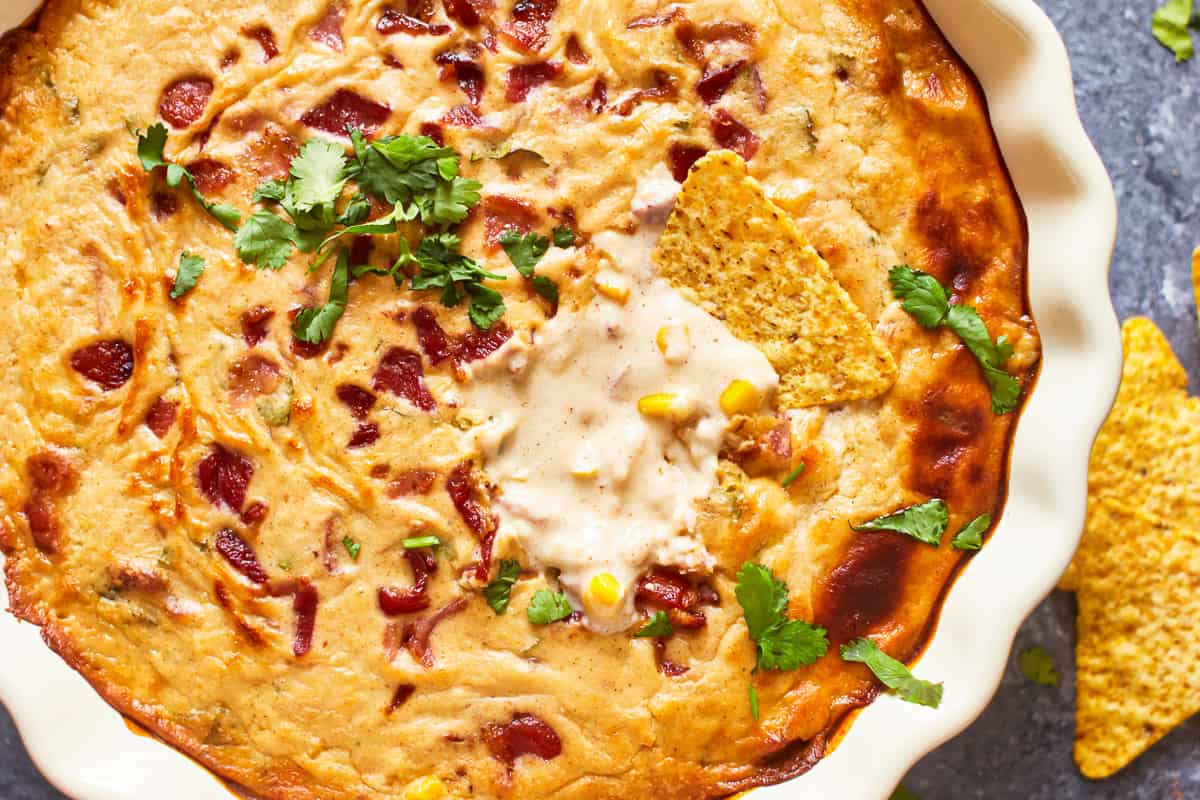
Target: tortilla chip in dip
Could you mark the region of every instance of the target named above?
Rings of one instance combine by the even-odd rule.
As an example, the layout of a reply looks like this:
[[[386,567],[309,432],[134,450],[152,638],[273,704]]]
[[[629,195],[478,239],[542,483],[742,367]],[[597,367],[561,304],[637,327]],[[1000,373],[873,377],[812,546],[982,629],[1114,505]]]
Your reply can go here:
[[[744,160],[725,149],[705,156],[692,168],[653,256],[661,274],[715,317],[722,319],[736,336],[761,348],[780,375],[779,407],[808,407],[876,397],[889,390],[897,377],[892,356],[865,317],[788,215],[769,200],[760,184],[748,175]]]

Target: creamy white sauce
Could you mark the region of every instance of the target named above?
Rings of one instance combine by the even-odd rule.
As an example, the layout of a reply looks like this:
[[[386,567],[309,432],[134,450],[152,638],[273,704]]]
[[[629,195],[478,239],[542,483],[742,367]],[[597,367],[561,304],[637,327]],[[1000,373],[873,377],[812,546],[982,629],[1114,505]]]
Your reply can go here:
[[[592,631],[614,632],[626,629],[634,619],[635,580],[652,565],[672,565],[686,571],[710,571],[714,560],[694,533],[697,501],[715,489],[719,445],[729,422],[720,407],[719,396],[734,379],[748,381],[769,398],[779,380],[763,353],[734,337],[725,325],[686,299],[655,271],[650,257],[660,229],[656,227],[634,236],[601,232],[592,243],[611,259],[601,276],[630,289],[625,304],[600,294],[580,313],[562,312],[537,331],[532,342],[515,339],[476,369],[460,400],[464,413],[485,421],[470,433],[485,458],[486,473],[501,488],[496,503],[502,535],[514,537],[526,555],[527,567],[558,571],[559,582]],[[637,407],[640,397],[667,392],[684,399],[693,413],[683,425],[642,415]],[[620,583],[622,598],[613,606],[595,602],[587,590],[593,576],[608,572]],[[663,327],[668,329],[665,355],[656,340]]]

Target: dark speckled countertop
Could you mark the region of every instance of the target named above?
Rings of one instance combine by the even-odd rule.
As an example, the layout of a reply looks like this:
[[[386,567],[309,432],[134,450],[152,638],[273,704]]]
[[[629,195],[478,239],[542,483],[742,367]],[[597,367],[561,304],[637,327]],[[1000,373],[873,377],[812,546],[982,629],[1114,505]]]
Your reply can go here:
[[[1065,36],[1072,56],[1082,117],[1114,180],[1122,216],[1111,284],[1119,316],[1149,315],[1163,328],[1193,378],[1193,389],[1200,388],[1200,333],[1189,280],[1190,253],[1200,242],[1200,58],[1180,66],[1148,34],[1150,15],[1160,0],[1038,0]],[[1063,678],[1058,688],[1032,685],[1023,678],[1012,659],[998,696],[972,729],[924,759],[905,782],[925,800],[1189,800],[1200,796],[1200,716],[1177,730],[1117,777],[1099,783],[1082,780],[1072,762],[1074,599],[1057,592],[1044,602],[1018,634],[1016,650],[1037,644],[1053,653]],[[44,782],[25,755],[6,712],[0,713],[0,800],[61,800],[62,796]]]

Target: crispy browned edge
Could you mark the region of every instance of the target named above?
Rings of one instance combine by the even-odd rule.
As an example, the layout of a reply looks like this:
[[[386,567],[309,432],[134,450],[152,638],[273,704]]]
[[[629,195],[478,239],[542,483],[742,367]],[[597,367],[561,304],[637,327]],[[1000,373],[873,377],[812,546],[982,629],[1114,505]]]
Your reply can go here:
[[[122,687],[107,681],[89,665],[67,637],[25,593],[9,572],[7,561],[4,580],[9,594],[11,613],[39,627],[44,642],[69,665],[82,675],[108,704],[135,724],[137,731],[163,741],[202,764],[234,794],[253,800],[259,796],[246,786],[255,783],[274,800],[317,800],[322,796],[311,787],[295,781],[300,775],[263,774],[225,758],[211,758],[207,747],[169,719],[159,715]],[[870,704],[879,694],[878,686],[858,695],[842,698],[827,729],[809,740],[793,741],[760,762],[760,770],[751,777],[724,785],[718,797],[732,797],[754,788],[781,783],[804,774],[835,748],[858,711]],[[1022,242],[1022,310],[1030,315],[1027,274],[1028,229],[1017,191],[999,150],[983,90],[976,76],[943,36],[921,0],[912,0],[929,35],[923,46],[935,50],[968,80],[972,110],[982,113],[991,134],[988,142],[975,144],[987,150],[982,164],[998,164],[1007,190],[1015,201],[1020,218]],[[5,114],[13,89],[21,75],[21,59],[27,48],[36,47],[49,17],[72,0],[46,0],[24,25],[0,37],[0,115]],[[1041,365],[1039,360],[1026,378],[1021,407],[1014,411],[1000,446],[1004,469],[992,516],[998,520],[1006,503],[1012,439],[1025,400],[1034,388]],[[910,663],[920,657],[936,630],[945,599],[971,555],[964,552],[941,592],[916,646],[906,660]],[[862,0],[862,7],[880,19],[885,12],[884,0]],[[898,69],[894,61],[885,68]]]

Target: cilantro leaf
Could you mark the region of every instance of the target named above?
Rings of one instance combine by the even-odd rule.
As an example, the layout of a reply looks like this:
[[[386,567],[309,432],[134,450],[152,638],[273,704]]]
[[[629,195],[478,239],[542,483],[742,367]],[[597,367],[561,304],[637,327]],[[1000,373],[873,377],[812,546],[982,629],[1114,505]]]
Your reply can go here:
[[[954,331],[974,355],[980,366],[990,390],[993,414],[1007,414],[1017,406],[1022,390],[1020,381],[1002,369],[1013,353],[1013,347],[1002,337],[993,341],[977,311],[971,306],[949,303],[947,290],[932,276],[900,264],[889,271],[889,278],[894,296],[902,301],[902,308],[924,327],[932,329],[944,326]]]
[[[370,202],[363,193],[357,192],[350,200],[337,220],[338,224],[350,227],[356,226],[366,220],[369,215],[371,208]]]
[[[332,207],[340,196],[347,179],[346,158],[342,146],[326,140],[314,139],[305,143],[298,154],[291,162],[290,173],[292,179],[288,188],[291,203],[297,211],[307,211],[320,207]]]
[[[574,612],[565,594],[554,592],[548,589],[540,589],[534,595],[527,610],[528,619],[532,624],[539,625],[549,624],[569,617]]]
[[[796,481],[804,472],[806,469],[806,463],[801,462],[798,466],[786,475],[780,482],[781,487],[786,488]]]
[[[557,285],[549,278],[543,275],[537,275],[532,278],[532,286],[537,293],[552,304],[557,304],[559,300],[559,291]]]
[[[137,153],[144,170],[149,172],[159,167],[166,167],[166,184],[172,188],[177,188],[186,180],[194,197],[204,210],[212,216],[225,227],[231,230],[236,230],[241,218],[240,210],[229,204],[216,204],[209,202],[199,190],[191,173],[184,167],[166,160],[164,152],[168,134],[165,125],[160,122],[150,127],[145,134],[138,133]]]
[[[404,538],[401,545],[406,549],[418,549],[436,547],[441,544],[441,540],[435,535],[424,535],[426,536]]]
[[[1040,646],[1033,646],[1020,652],[1018,656],[1018,664],[1024,676],[1033,683],[1049,686],[1058,686],[1059,678],[1052,656]]]
[[[949,510],[945,502],[939,499],[934,499],[922,504],[913,506],[894,513],[880,517],[860,525],[850,525],[854,531],[893,531],[906,534],[919,541],[935,546],[939,546],[949,521]]]
[[[350,556],[352,560],[357,560],[362,546],[348,535],[343,537],[342,543],[347,552]]]
[[[470,298],[469,317],[478,328],[486,330],[500,318],[506,310],[501,293],[482,284],[485,279],[504,280],[504,277],[482,269],[477,262],[463,255],[459,250],[461,242],[458,236],[450,233],[442,233],[424,237],[414,253],[408,252],[406,245],[402,244],[402,253],[394,270],[408,263],[415,263],[419,270],[411,277],[410,285],[415,291],[442,289],[441,302],[449,308],[458,305],[465,295]]]
[[[171,299],[178,299],[195,287],[205,268],[204,259],[184,251],[180,256],[179,263],[173,285],[169,295]]]
[[[476,327],[482,330],[487,330],[501,318],[506,310],[501,294],[495,290],[477,283],[473,283],[466,286],[466,290],[470,298],[468,313],[469,318]]]
[[[553,229],[552,236],[554,245],[559,248],[568,248],[574,245],[576,238],[576,232],[568,226],[560,225]]]
[[[260,203],[271,202],[280,203],[287,197],[287,184],[274,178],[260,183],[253,194],[252,201],[256,203]]]
[[[484,592],[487,603],[497,615],[503,615],[506,611],[509,604],[512,589],[521,574],[521,567],[518,561],[512,560],[501,560],[497,576],[485,587]]]
[[[329,300],[325,305],[316,307],[306,307],[298,314],[293,323],[293,334],[301,341],[313,344],[319,344],[331,338],[333,327],[344,312],[346,307],[349,271],[349,257],[347,251],[341,250],[331,279]]]
[[[440,181],[431,193],[418,198],[417,202],[422,222],[428,225],[448,225],[458,223],[465,219],[471,208],[479,202],[482,185],[479,181],[457,176],[451,179]]]
[[[1192,0],[1168,0],[1154,12],[1152,19],[1152,33],[1159,43],[1173,52],[1177,62],[1187,61],[1194,56],[1194,46],[1188,27],[1192,24],[1193,4]]]
[[[968,522],[955,536],[952,542],[953,547],[960,550],[979,550],[982,546],[982,535],[990,528],[992,519],[990,514],[983,514]]]
[[[828,643],[825,630],[800,620],[787,618],[788,591],[785,583],[775,580],[770,571],[762,565],[746,562],[738,573],[735,594],[743,610],[750,638],[758,644],[758,661],[756,669],[779,670],[792,670],[813,663],[826,654]]]
[[[751,683],[748,688],[748,694],[751,712],[753,719],[757,722],[760,718],[759,702],[756,687]]]
[[[532,278],[537,263],[546,253],[550,244],[550,240],[533,232],[523,234],[515,228],[507,228],[500,235],[499,242],[507,255],[520,274],[527,278]]]
[[[243,262],[254,265],[260,269],[267,268],[277,271],[284,266],[294,251],[294,241],[297,235],[296,227],[270,211],[260,210],[250,215],[238,229],[234,239],[235,248]]]
[[[165,166],[169,163],[165,160],[164,151],[168,134],[166,126],[159,122],[151,126],[145,134],[138,133],[137,154],[145,171],[149,172],[160,166]]]
[[[213,217],[226,228],[232,231],[236,231],[241,221],[241,213],[235,206],[225,203],[215,204],[209,202],[202,197],[193,185],[193,194],[200,200],[204,210]]]
[[[673,634],[674,629],[669,617],[664,611],[658,611],[633,635],[638,638],[658,638],[667,637]]]
[[[873,640],[860,638],[841,646],[841,658],[846,661],[866,664],[882,683],[906,701],[934,708],[939,707],[943,694],[943,686],[916,678],[903,663],[884,653]]]

